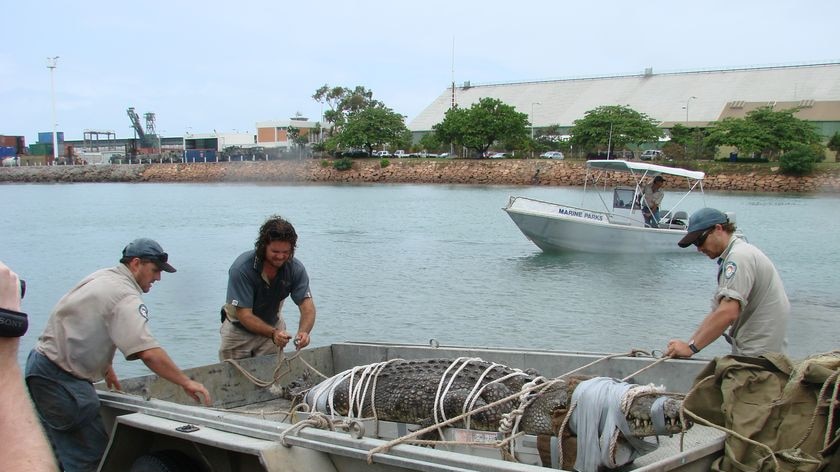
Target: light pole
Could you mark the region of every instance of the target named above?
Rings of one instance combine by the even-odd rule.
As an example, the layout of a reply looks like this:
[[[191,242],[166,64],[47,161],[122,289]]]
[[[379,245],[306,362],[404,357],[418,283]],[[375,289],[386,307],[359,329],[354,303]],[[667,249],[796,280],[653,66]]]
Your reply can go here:
[[[47,68],[50,69],[51,91],[52,112],[53,130],[53,155],[54,159],[53,164],[57,163],[58,155],[57,128],[55,102],[54,83],[54,71],[56,67],[59,56],[47,57]]]
[[[686,117],[685,122],[686,120],[686,126],[687,126],[689,119],[689,106],[690,100],[694,99],[698,99],[697,98],[696,96],[691,96],[686,100],[685,111]]]
[[[530,117],[531,131],[531,156],[533,159],[534,155],[534,124],[533,120],[534,112],[534,105],[541,105],[541,102],[532,102],[531,105],[531,113]]]
[[[686,120],[686,127],[688,127],[689,117],[689,104],[692,99],[697,99],[697,97],[695,96],[690,96],[686,101],[685,109],[686,117],[685,122]],[[687,146],[688,143],[686,138],[686,141],[684,145],[684,157],[686,158],[688,157]]]

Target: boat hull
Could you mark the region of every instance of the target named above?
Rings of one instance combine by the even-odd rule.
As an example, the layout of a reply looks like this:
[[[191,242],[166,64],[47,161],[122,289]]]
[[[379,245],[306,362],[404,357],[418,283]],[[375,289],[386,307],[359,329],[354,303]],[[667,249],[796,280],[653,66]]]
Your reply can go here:
[[[650,228],[633,225],[607,213],[588,210],[520,197],[512,197],[508,205],[504,209],[523,234],[543,251],[550,252],[586,252],[604,254],[653,254],[689,252],[679,247],[677,243],[686,234],[686,230],[676,229]]]

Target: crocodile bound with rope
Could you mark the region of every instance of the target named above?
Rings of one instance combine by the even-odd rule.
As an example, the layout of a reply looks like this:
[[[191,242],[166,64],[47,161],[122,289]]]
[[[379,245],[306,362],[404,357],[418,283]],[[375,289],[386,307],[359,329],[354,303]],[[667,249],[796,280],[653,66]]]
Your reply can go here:
[[[601,467],[618,467],[655,448],[655,444],[641,439],[649,436],[674,434],[685,430],[680,418],[682,399],[652,386],[641,386],[603,377],[569,376],[548,380],[531,371],[524,371],[474,358],[453,359],[395,360],[355,367],[332,377],[307,390],[302,400],[310,409],[327,415],[351,418],[367,418],[420,425],[421,429],[409,436],[432,433],[446,425],[485,431],[499,431],[509,438],[519,434],[579,437],[576,450],[578,470],[595,470]]]

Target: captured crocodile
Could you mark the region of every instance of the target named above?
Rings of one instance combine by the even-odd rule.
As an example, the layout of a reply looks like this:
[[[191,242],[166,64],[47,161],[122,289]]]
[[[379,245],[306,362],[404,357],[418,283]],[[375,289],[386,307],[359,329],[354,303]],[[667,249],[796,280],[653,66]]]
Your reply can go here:
[[[307,391],[303,400],[312,410],[348,417],[375,417],[382,420],[427,426],[460,415],[466,411],[479,410],[467,419],[456,422],[453,426],[498,432],[504,416],[519,406],[518,393],[537,378],[536,374],[476,359],[440,359],[400,360],[362,366],[346,371],[320,383]],[[572,401],[579,402],[573,395],[578,386],[591,377],[571,376],[564,379],[553,380],[541,391],[535,390],[520,419],[519,430],[531,435],[556,435]],[[659,391],[649,391],[634,397],[627,407],[621,409],[627,424],[622,425],[622,434],[638,437],[677,433],[684,430],[679,414],[682,401]],[[626,391],[635,386],[616,381],[610,381]],[[488,409],[480,407],[512,397]]]

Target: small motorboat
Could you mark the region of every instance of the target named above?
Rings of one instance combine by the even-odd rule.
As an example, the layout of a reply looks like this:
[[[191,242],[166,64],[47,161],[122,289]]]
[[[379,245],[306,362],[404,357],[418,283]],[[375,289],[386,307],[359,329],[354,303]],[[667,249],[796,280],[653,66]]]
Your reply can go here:
[[[519,196],[512,196],[504,210],[526,237],[547,253],[568,251],[618,254],[692,253],[678,247],[677,243],[686,233],[689,221],[688,211],[683,209],[693,202],[688,197],[693,193],[703,194],[702,182],[706,174],[702,172],[645,163],[620,160],[592,160],[587,162],[587,171],[584,192],[584,203],[578,206],[547,202]],[[660,175],[665,178],[669,189],[679,188],[683,191],[679,199],[668,210],[660,209],[658,220],[646,222],[641,202],[645,184]],[[693,207],[692,211],[705,206],[701,203]],[[590,200],[595,200],[590,206],[584,206]],[[674,200],[669,193],[667,200]]]

